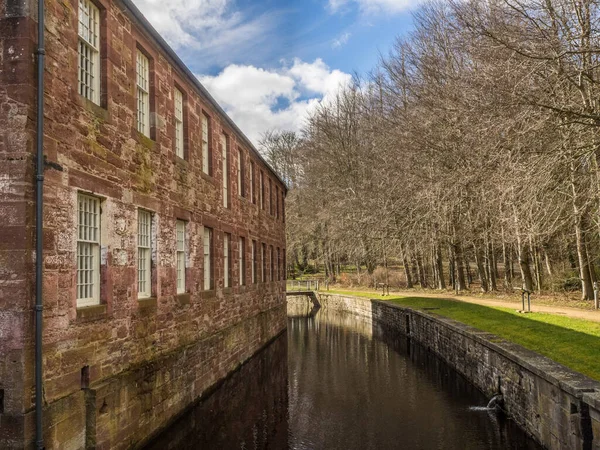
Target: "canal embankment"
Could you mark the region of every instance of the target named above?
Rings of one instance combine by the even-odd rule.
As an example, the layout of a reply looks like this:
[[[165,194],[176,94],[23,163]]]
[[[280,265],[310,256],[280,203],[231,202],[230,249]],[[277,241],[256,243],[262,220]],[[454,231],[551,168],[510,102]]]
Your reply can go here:
[[[514,421],[544,447],[551,449],[600,449],[600,383],[519,345],[491,333],[482,331],[449,318],[436,315],[435,310],[420,310],[386,301],[374,300],[346,295],[320,293],[317,300],[321,308],[350,313],[359,317],[373,327],[383,327],[387,332],[403,334],[433,352],[458,372],[490,398],[500,392],[503,397],[503,408]],[[303,310],[313,311],[315,301],[306,297],[288,297],[288,314],[297,314]],[[579,351],[574,347],[573,352]]]

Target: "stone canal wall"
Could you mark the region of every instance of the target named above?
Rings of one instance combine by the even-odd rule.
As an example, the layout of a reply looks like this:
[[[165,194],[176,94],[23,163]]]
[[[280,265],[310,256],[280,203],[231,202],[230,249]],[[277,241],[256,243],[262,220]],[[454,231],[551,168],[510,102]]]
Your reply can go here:
[[[505,410],[511,418],[547,449],[565,449],[600,450],[600,383],[586,377],[522,347],[455,321],[386,302],[356,297],[326,294],[318,294],[321,308],[347,312],[361,317],[373,326],[382,327],[387,331],[402,333],[435,353],[476,386],[490,398],[500,391],[503,395]],[[303,304],[310,301],[305,297],[290,297],[288,301],[288,310],[300,311]]]

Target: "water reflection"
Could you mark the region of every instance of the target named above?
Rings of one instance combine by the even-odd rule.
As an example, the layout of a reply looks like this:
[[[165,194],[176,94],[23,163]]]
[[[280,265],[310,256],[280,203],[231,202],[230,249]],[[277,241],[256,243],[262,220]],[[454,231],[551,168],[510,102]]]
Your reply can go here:
[[[153,449],[374,449],[540,449],[511,422],[487,411],[474,411],[469,408],[475,405],[485,406],[488,400],[430,352],[388,331],[352,316],[321,309],[314,317],[294,317],[288,319],[288,332],[242,368],[219,389],[149,447]]]
[[[249,449],[288,449],[288,433],[287,362],[287,337],[284,333],[259,354],[244,365],[221,385],[208,397],[177,422],[148,446],[146,450]]]

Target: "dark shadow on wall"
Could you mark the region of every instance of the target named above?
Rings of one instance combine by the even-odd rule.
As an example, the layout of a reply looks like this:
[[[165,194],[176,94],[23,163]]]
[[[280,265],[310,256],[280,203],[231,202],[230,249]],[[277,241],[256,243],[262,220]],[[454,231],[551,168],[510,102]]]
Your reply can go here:
[[[287,365],[288,349],[286,333],[282,333],[276,340],[249,361],[217,387],[214,391],[144,448],[146,450],[207,450],[247,448],[258,449],[274,448],[287,449],[288,431],[288,374]]]
[[[478,390],[469,380],[478,380],[477,384],[486,391],[478,406],[485,406],[490,397],[499,391],[518,405],[517,415],[529,410],[527,394],[518,380],[510,379],[512,374],[533,364],[542,372],[553,375],[559,380],[563,380],[576,388],[585,390],[597,386],[596,382],[578,373],[568,371],[562,366],[547,358],[540,358],[539,354],[512,342],[508,338],[520,339],[524,345],[539,346],[572,361],[579,361],[584,365],[589,360],[585,354],[588,350],[597,349],[600,342],[599,337],[555,325],[535,321],[527,317],[483,306],[441,299],[408,298],[397,301],[398,305],[421,310],[429,315],[438,315],[428,318],[411,310],[395,308],[388,303],[375,300],[371,301],[374,337],[386,342],[400,353],[407,354],[427,379],[442,392],[461,398],[460,390]],[[574,397],[572,405],[576,410],[565,416],[567,421],[571,420],[571,426],[561,430],[561,443],[585,449],[589,447],[593,439],[589,415]],[[502,424],[502,416],[493,416],[498,427],[493,430],[501,443],[511,442],[510,435],[517,432],[518,428],[512,420]],[[490,342],[489,360],[485,357],[486,351],[476,348],[475,339],[469,345],[462,336],[463,331]],[[512,369],[504,367],[504,352],[509,352],[514,359]],[[444,358],[457,364],[466,376],[462,375],[445,362]],[[575,355],[572,350],[580,345],[589,345],[589,349]],[[500,345],[502,350],[494,351],[494,345]],[[531,401],[540,402],[537,393]],[[476,325],[487,331],[479,331],[472,325]],[[483,360],[487,361],[486,370],[481,365]],[[540,383],[540,390],[548,384]],[[545,392],[550,398],[555,394]],[[420,343],[414,340],[418,335]],[[470,322],[470,326],[461,322]]]

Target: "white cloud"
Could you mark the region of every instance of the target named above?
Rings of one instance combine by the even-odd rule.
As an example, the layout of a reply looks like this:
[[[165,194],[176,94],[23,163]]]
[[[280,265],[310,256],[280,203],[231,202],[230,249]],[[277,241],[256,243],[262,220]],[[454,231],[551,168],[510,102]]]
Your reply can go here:
[[[206,65],[229,64],[241,56],[259,52],[265,48],[265,44],[272,36],[276,23],[276,11],[249,17],[239,10],[235,10],[235,0],[133,0],[136,5],[150,22],[174,49],[192,50],[199,66]]]
[[[299,131],[310,113],[322,102],[336,94],[341,86],[351,81],[351,76],[338,70],[332,70],[319,58],[310,64],[295,58],[291,64],[284,62],[278,69],[268,70],[246,65],[231,65],[215,76],[199,76],[200,80],[247,136],[256,144],[260,138],[262,133],[270,129]]]
[[[333,41],[332,44],[332,48],[339,48],[345,45],[348,41],[351,36],[351,33],[347,32],[345,33],[344,33]]]
[[[423,0],[328,0],[328,5],[331,11],[335,13],[342,11],[351,5],[357,5],[361,11],[371,14],[382,13],[391,13],[393,14],[405,11],[418,5]]]

